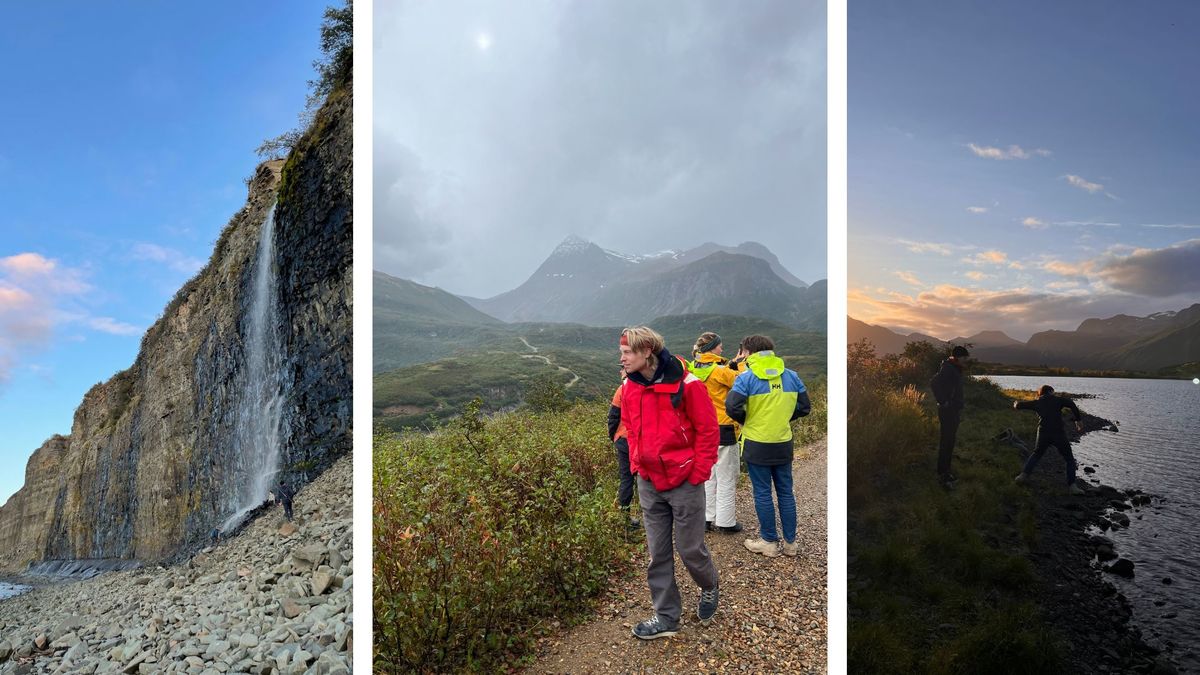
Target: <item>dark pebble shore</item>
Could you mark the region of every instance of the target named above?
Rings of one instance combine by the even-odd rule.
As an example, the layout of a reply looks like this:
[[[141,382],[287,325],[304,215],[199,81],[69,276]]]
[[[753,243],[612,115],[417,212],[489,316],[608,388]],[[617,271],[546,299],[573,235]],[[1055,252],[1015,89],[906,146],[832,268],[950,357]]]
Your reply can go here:
[[[1076,483],[1087,490],[1085,496],[1067,495],[1060,478],[1066,469],[1058,452],[1048,451],[1030,482],[1038,503],[1037,512],[1038,545],[1027,554],[1039,574],[1042,613],[1065,643],[1072,673],[1174,673],[1179,671],[1169,656],[1145,642],[1127,598],[1106,578],[1112,574],[1137,575],[1133,562],[1122,557],[1110,538],[1087,532],[1092,525],[1104,531],[1138,526],[1128,517],[1160,499],[1135,489],[1121,490],[1105,485],[1085,485],[1083,479],[1092,474],[1081,468]],[[1111,422],[1085,414],[1084,432],[1111,432],[1117,428]]]

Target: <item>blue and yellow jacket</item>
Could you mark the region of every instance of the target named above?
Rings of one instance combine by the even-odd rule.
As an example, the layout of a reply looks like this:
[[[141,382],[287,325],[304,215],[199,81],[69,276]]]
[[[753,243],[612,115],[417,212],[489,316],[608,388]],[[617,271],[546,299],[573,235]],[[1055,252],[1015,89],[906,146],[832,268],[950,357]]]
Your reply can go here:
[[[805,386],[796,373],[785,367],[783,361],[771,351],[762,351],[748,357],[746,363],[747,369],[738,375],[725,402],[726,411],[730,418],[742,424],[741,435],[743,458],[750,463],[769,466],[787,464],[793,460],[793,440],[790,421],[810,414],[811,404]]]

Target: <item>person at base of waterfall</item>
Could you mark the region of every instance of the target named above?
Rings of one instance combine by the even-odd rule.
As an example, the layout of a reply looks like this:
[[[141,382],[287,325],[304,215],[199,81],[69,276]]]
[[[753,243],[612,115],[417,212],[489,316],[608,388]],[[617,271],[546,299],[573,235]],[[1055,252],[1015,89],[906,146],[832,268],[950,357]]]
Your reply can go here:
[[[276,503],[282,505],[284,511],[285,519],[290,522],[293,516],[293,503],[294,493],[285,485],[283,481],[278,481],[277,490]]]

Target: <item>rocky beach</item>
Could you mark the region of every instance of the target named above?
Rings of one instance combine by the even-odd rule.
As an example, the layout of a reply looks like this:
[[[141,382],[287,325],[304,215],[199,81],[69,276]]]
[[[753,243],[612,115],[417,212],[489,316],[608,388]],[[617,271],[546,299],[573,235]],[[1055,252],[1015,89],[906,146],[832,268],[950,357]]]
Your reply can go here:
[[[294,523],[285,522],[280,507],[272,507],[230,539],[206,548],[174,565],[107,573],[82,581],[10,578],[7,582],[32,586],[32,590],[0,601],[0,673],[291,673],[334,674],[351,672],[353,635],[352,590],[352,455],[346,455],[296,495]]]

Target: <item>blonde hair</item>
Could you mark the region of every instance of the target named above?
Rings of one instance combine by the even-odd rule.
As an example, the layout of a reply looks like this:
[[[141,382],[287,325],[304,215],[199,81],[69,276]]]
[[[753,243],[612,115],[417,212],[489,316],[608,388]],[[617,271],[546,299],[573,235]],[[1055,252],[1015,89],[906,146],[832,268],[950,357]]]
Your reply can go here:
[[[699,336],[694,344],[692,351],[693,356],[699,355],[702,346],[709,347],[713,345],[714,340],[718,339],[721,337],[714,332],[708,331],[709,332],[704,332]]]
[[[665,346],[663,336],[647,326],[635,326],[623,329],[622,335],[626,337],[629,346],[633,351],[638,352],[649,349],[650,353],[648,360],[650,366],[656,369],[658,364],[657,355]]]

